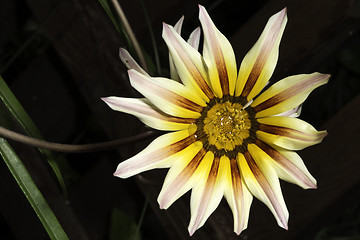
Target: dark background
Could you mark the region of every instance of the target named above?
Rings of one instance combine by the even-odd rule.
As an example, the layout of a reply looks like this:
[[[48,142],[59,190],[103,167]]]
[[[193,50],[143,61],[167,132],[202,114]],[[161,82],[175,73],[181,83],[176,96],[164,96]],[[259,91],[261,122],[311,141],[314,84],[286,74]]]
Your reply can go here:
[[[233,231],[232,215],[224,200],[203,227],[195,233],[192,239],[360,239],[359,169],[360,93],[360,0],[292,0],[267,0],[170,1],[164,0],[144,1],[159,51],[162,75],[168,75],[167,50],[161,36],[162,22],[173,24],[184,14],[183,35],[185,39],[193,29],[199,25],[197,3],[204,5],[217,26],[229,39],[233,45],[239,66],[243,57],[255,42],[270,16],[287,6],[289,19],[280,47],[279,61],[272,79],[272,83],[291,74],[318,72],[333,74],[327,85],[315,90],[304,104],[301,118],[312,124],[319,130],[327,129],[329,133],[323,143],[299,152],[310,171],[318,181],[318,190],[305,190],[282,181],[283,193],[290,212],[289,230],[285,231],[276,225],[274,218],[264,205],[255,199],[252,205],[248,229],[238,237]],[[16,0],[12,1],[0,1],[0,73],[48,141],[77,144],[98,142],[130,136],[149,130],[132,116],[112,111],[99,98],[107,96],[141,96],[129,84],[125,69],[118,57],[118,47],[127,47],[123,37],[119,34],[99,3],[94,0]],[[119,232],[131,229],[131,224],[138,225],[143,211],[145,213],[140,228],[141,239],[189,239],[187,229],[190,216],[188,193],[166,211],[159,210],[156,200],[166,171],[157,170],[124,180],[111,176],[119,162],[135,154],[146,146],[151,138],[112,150],[85,154],[68,154],[56,153],[68,188],[68,198],[63,195],[46,161],[34,148],[11,142],[66,231],[70,239],[110,239]],[[0,239],[48,239],[46,232],[4,163],[0,162]],[[129,1],[122,0],[121,4],[140,43],[150,58],[154,59],[154,53],[141,0]],[[0,121],[10,129],[21,131],[2,105]],[[153,75],[157,75],[156,70],[151,67]]]

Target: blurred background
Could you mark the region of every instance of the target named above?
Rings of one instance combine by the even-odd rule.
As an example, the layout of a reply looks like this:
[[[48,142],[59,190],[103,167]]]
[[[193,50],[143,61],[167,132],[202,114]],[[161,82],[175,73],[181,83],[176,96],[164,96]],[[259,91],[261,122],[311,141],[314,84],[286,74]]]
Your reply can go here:
[[[272,79],[272,83],[290,75],[315,72],[330,73],[332,76],[328,84],[315,90],[304,104],[301,118],[312,124],[319,130],[327,129],[329,134],[321,144],[299,152],[310,171],[318,181],[318,190],[306,190],[282,181],[283,194],[290,212],[289,231],[281,229],[267,208],[256,199],[252,204],[248,229],[238,236],[233,231],[232,213],[224,200],[202,228],[190,239],[276,239],[353,240],[360,239],[360,152],[359,148],[360,118],[360,0],[214,0],[195,1],[139,0],[129,1],[121,0],[120,3],[148,59],[151,76],[169,76],[167,48],[161,37],[162,22],[174,25],[181,16],[185,16],[182,34],[186,39],[193,29],[200,25],[198,18],[198,4],[204,5],[218,28],[230,41],[234,48],[238,66],[247,52],[256,41],[270,16],[287,6],[289,20],[282,39],[278,64]],[[138,93],[130,86],[125,68],[118,57],[118,47],[125,47],[135,56],[122,33],[118,31],[98,0],[14,0],[0,2],[0,73],[48,141],[73,144],[92,143],[127,137],[150,130],[134,117],[113,111],[101,101],[101,97],[112,96],[140,97]],[[134,232],[140,231],[136,239],[189,239],[187,228],[190,217],[189,192],[167,210],[160,210],[156,200],[167,170],[155,170],[126,180],[112,177],[118,163],[134,155],[145,147],[155,137],[145,139],[111,150],[92,153],[72,154],[54,153],[64,178],[68,195],[63,193],[53,172],[37,149],[10,141],[12,145],[65,230],[70,239],[133,239]],[[47,233],[4,163],[0,161],[0,239],[48,239]],[[1,103],[0,108],[0,125],[21,133],[20,128]],[[155,53],[149,27],[153,32],[159,57],[160,67],[155,66]]]

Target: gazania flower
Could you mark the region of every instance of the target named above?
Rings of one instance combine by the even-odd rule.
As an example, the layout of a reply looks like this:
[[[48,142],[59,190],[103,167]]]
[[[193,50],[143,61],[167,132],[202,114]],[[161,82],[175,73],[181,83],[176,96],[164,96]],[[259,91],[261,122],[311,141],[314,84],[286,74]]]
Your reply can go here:
[[[250,207],[254,196],[267,205],[281,227],[287,229],[288,213],[282,194],[278,178],[297,184],[303,188],[316,188],[316,181],[307,170],[302,160],[293,150],[299,150],[318,143],[326,136],[326,131],[318,131],[309,124],[297,118],[300,107],[312,90],[328,81],[329,75],[316,73],[291,76],[281,80],[262,92],[273,72],[278,58],[279,44],[287,21],[286,8],[271,17],[259,39],[243,60],[238,73],[234,53],[230,43],[215,26],[204,7],[200,6],[199,16],[204,36],[202,55],[197,51],[200,29],[196,29],[187,43],[179,34],[182,20],[174,27],[164,24],[163,29],[163,37],[169,49],[172,77],[181,81],[158,77],[150,77],[122,50],[123,57],[131,69],[128,73],[132,86],[146,97],[141,99],[112,97],[102,99],[113,109],[134,115],[147,125],[155,129],[169,132],[159,137],[141,152],[118,165],[115,176],[126,178],[151,169],[160,168],[170,168],[158,198],[160,208],[165,209],[185,193],[191,189],[191,217],[188,229],[191,235],[202,226],[221,201],[225,197],[232,211],[234,219],[234,231],[239,235],[247,226]]]

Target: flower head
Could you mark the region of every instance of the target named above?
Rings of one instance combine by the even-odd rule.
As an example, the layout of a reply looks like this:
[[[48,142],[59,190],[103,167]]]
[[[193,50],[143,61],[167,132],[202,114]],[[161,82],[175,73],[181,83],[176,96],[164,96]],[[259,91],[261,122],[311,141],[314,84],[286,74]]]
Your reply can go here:
[[[279,178],[296,184],[304,188],[316,188],[316,181],[307,170],[302,160],[293,150],[299,150],[318,143],[326,136],[326,131],[318,131],[309,124],[297,118],[300,107],[312,90],[328,82],[329,75],[317,73],[296,75],[285,78],[263,91],[273,73],[278,57],[279,44],[287,21],[286,8],[271,17],[259,39],[243,60],[238,73],[234,53],[230,43],[215,26],[204,7],[200,6],[199,16],[204,36],[203,50],[201,55],[198,50],[200,32],[199,28],[194,31],[187,42],[179,35],[183,19],[174,27],[164,24],[163,29],[163,37],[169,49],[172,79],[148,76],[122,49],[123,59],[127,58],[131,62],[128,73],[132,86],[146,97],[141,99],[112,97],[102,99],[113,109],[131,114],[137,117],[147,125],[156,129],[170,132],[158,137],[145,149],[133,157],[119,164],[114,176],[126,178],[154,168],[170,168],[158,198],[160,208],[166,209],[187,191],[191,190],[191,217],[188,229],[191,235],[204,224],[207,219],[217,207],[224,195],[232,211],[234,219],[234,231],[239,235],[247,226],[250,207],[254,196],[267,205],[281,227],[287,229],[288,213],[282,194],[279,182]]]

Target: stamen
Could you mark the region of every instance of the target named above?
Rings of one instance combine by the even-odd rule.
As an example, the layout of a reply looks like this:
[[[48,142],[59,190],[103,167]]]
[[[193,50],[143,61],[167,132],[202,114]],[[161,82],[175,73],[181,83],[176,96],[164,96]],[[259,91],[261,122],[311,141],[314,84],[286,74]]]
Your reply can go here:
[[[227,155],[228,157],[232,156],[236,156],[238,152],[243,152],[247,144],[253,141],[257,126],[257,122],[254,117],[254,114],[251,107],[245,109],[243,105],[243,99],[234,97],[217,98],[210,101],[207,107],[202,111],[201,116],[196,122],[197,130],[195,134],[198,140],[202,141],[205,149],[212,152],[217,156]]]

